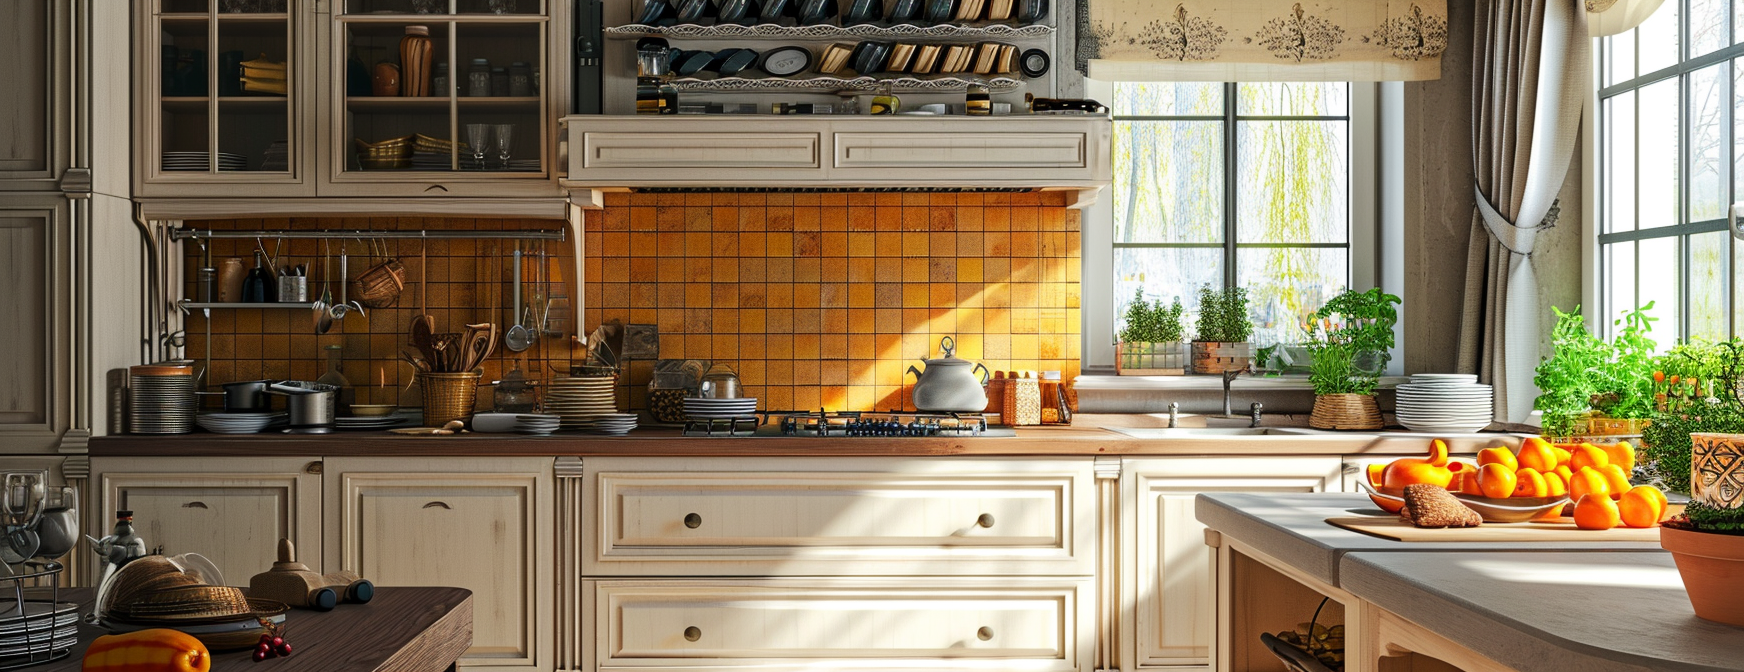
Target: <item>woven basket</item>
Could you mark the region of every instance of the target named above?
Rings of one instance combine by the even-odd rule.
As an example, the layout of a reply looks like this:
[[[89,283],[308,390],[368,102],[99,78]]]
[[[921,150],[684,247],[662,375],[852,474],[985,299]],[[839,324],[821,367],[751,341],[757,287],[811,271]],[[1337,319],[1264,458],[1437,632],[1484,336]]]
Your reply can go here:
[[[351,292],[364,306],[374,309],[390,307],[396,303],[405,286],[405,271],[403,265],[396,259],[390,259],[372,266],[351,283]]]
[[[1383,428],[1382,417],[1373,395],[1352,394],[1317,395],[1309,421],[1309,426],[1316,429],[1339,430],[1377,430]]]
[[[417,378],[422,390],[424,426],[439,427],[453,420],[470,422],[475,408],[477,387],[482,374],[476,371],[463,373],[418,373]]]

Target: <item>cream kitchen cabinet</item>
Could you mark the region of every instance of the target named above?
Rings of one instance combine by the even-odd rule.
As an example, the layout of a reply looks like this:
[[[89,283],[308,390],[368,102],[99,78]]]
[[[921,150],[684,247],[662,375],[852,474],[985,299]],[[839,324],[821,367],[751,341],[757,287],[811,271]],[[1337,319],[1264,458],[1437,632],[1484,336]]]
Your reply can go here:
[[[87,532],[96,538],[108,533],[117,510],[132,510],[136,529],[152,549],[161,547],[164,554],[198,553],[212,560],[230,585],[246,585],[251,575],[269,569],[276,556],[278,538],[290,538],[298,549],[299,558],[318,570],[322,559],[321,472],[319,458],[101,458],[93,458],[91,482],[98,491],[88,496]]]
[[[1121,538],[1122,596],[1120,669],[1129,671],[1148,668],[1209,669],[1216,617],[1214,549],[1205,544],[1205,527],[1195,519],[1195,495],[1204,492],[1309,492],[1340,491],[1342,459],[1335,457],[1159,457],[1123,459],[1121,475]]]
[[[586,580],[584,630],[593,632],[589,671],[669,670],[706,671],[752,668],[771,671],[820,669],[1069,672],[1092,669],[1091,579],[1009,577],[981,578],[678,580]]]
[[[332,458],[324,461],[325,565],[328,571],[350,569],[383,586],[456,586],[473,590],[475,610],[472,646],[459,662],[465,670],[518,671],[553,669],[553,480],[551,458]]]

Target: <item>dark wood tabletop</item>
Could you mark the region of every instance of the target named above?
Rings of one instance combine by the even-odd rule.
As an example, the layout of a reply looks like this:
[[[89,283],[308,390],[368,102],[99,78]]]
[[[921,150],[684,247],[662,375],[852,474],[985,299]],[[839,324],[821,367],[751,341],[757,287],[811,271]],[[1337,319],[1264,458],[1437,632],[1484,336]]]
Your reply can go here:
[[[253,662],[250,650],[213,652],[212,672],[439,672],[452,669],[456,660],[471,646],[473,605],[470,590],[444,587],[377,587],[373,600],[365,604],[343,604],[328,613],[293,608],[285,623],[285,639],[294,648],[291,656]],[[107,632],[91,625],[80,625],[80,642],[67,658],[29,669],[56,672],[78,672],[88,643]],[[80,603],[82,613],[88,613],[94,593],[87,588],[62,588],[59,599]]]

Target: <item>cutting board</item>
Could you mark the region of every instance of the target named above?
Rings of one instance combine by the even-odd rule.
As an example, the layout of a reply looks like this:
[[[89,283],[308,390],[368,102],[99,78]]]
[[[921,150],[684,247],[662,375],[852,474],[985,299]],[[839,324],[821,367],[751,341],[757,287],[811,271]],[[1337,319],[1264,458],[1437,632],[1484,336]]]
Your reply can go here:
[[[1582,530],[1577,528],[1569,517],[1538,522],[1516,523],[1486,523],[1478,527],[1434,529],[1418,528],[1402,521],[1396,516],[1351,516],[1326,518],[1326,522],[1335,526],[1374,536],[1406,542],[1655,542],[1659,541],[1659,528],[1614,528],[1610,530]]]

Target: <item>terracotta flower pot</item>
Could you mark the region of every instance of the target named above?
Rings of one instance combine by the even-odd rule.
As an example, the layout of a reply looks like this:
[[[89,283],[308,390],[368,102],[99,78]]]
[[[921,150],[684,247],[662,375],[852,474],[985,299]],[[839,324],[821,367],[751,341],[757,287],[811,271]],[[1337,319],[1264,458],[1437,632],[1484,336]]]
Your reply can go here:
[[[1744,536],[1692,531],[1663,526],[1660,532],[1661,546],[1672,553],[1696,615],[1704,619],[1744,627]]]

